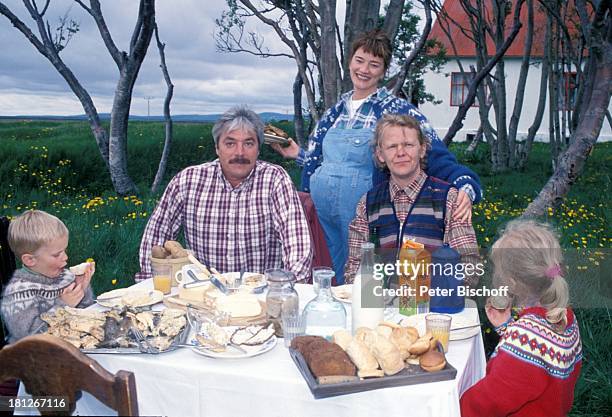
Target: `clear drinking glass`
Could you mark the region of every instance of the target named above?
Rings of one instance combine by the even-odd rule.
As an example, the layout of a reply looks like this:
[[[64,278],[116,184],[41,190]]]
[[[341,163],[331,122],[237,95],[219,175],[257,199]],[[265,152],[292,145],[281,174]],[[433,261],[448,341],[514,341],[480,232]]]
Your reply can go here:
[[[296,280],[295,276],[292,272],[280,269],[269,269],[265,271],[266,279],[269,285],[269,289],[266,298],[268,320],[274,324],[276,337],[283,337],[282,319],[285,315],[290,316],[296,316],[299,312],[299,297],[293,286]]]
[[[304,335],[306,326],[305,319],[304,315],[299,313],[295,315],[284,315],[282,318],[282,324],[284,337],[284,341],[285,347],[290,347],[292,341],[295,337]]]
[[[451,324],[452,316],[445,314],[427,314],[425,318],[426,322],[426,332],[431,332],[434,338],[439,341],[442,345],[445,353],[448,352],[449,337],[450,333]]]

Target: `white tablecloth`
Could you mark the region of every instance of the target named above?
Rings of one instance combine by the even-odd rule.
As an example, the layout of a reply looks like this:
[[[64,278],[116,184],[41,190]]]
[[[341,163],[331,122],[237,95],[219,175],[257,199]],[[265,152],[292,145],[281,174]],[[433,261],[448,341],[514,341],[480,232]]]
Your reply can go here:
[[[462,393],[484,376],[486,364],[482,337],[479,333],[472,338],[450,342],[447,361],[458,370],[455,380],[390,388],[315,400],[302,376],[292,360],[281,338],[273,350],[260,356],[244,359],[212,359],[197,354],[186,348],[158,355],[131,354],[115,355],[108,354],[90,355],[112,373],[122,370],[135,372],[140,415],[193,416],[284,416],[354,417],[359,416],[416,416],[423,417],[460,416],[459,398]],[[92,415],[117,414],[86,393],[77,404],[77,412],[81,415]],[[308,285],[297,285],[301,307],[314,296],[312,287]],[[476,308],[467,308],[460,314],[468,316],[478,315]],[[145,287],[153,285],[146,281],[136,285]]]

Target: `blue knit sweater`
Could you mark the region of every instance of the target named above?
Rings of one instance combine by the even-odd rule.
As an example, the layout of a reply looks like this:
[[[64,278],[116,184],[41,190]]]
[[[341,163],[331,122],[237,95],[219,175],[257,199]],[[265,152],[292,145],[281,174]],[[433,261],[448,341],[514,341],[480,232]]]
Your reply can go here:
[[[386,88],[380,88],[365,100],[358,111],[353,117],[349,116],[348,105],[352,95],[352,91],[345,93],[335,106],[327,110],[318,123],[309,139],[308,151],[301,148],[296,162],[303,167],[302,176],[302,190],[310,192],[310,177],[322,162],[322,144],[328,129],[333,127],[358,129],[363,128],[374,128],[379,118],[385,113],[396,114],[408,114],[420,121],[424,133],[430,139],[432,147],[427,154],[427,165],[426,174],[441,179],[466,192],[475,204],[482,198],[482,191],[478,175],[468,168],[459,164],[455,156],[450,152],[431,126],[423,114],[408,102],[391,94]],[[387,174],[377,170],[373,176],[373,186],[389,178]]]

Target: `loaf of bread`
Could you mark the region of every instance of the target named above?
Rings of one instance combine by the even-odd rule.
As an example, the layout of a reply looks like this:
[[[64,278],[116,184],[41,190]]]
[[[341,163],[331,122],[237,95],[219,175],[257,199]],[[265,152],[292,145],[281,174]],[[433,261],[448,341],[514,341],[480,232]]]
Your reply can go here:
[[[324,376],[343,375],[354,376],[356,372],[356,367],[351,361],[349,357],[339,345],[332,343],[321,337],[315,336],[299,336],[292,340],[291,347],[297,350],[302,354],[312,373],[317,378]]]

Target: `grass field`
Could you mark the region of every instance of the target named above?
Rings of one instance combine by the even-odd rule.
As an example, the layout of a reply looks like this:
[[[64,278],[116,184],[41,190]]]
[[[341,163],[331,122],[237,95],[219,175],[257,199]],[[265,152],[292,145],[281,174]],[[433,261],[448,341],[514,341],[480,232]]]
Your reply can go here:
[[[129,145],[130,174],[141,190],[138,196],[118,197],[112,192],[110,180],[87,124],[82,122],[46,122],[12,121],[0,123],[0,215],[14,216],[30,208],[43,209],[61,218],[71,231],[69,247],[70,264],[76,264],[90,257],[97,261],[97,271],[92,284],[96,293],[131,284],[138,269],[138,249],[142,232],[160,194],[152,195],[148,192],[156,171],[163,144],[163,125],[159,123],[130,122]],[[562,246],[571,250],[578,258],[572,277],[590,277],[602,273],[609,289],[609,270],[605,269],[605,256],[610,247],[610,204],[612,161],[612,144],[604,143],[596,146],[583,173],[560,208],[548,212],[545,219],[556,226],[562,237]],[[459,157],[480,175],[485,191],[485,200],[474,208],[474,225],[480,245],[484,248],[490,247],[500,229],[508,220],[518,216],[537,194],[551,173],[548,146],[543,144],[535,144],[527,169],[519,173],[513,172],[495,176],[488,175],[488,151],[485,144],[471,158]],[[606,294],[600,294],[599,308],[579,308],[577,312],[584,344],[585,358],[572,416],[612,415],[612,362],[610,358],[612,319]],[[204,162],[215,158],[210,124],[177,124],[166,180],[186,166]],[[292,162],[285,161],[265,146],[260,158],[283,165],[297,182],[300,169]],[[456,155],[463,155],[464,145],[451,145]],[[572,296],[583,296],[577,283]]]

